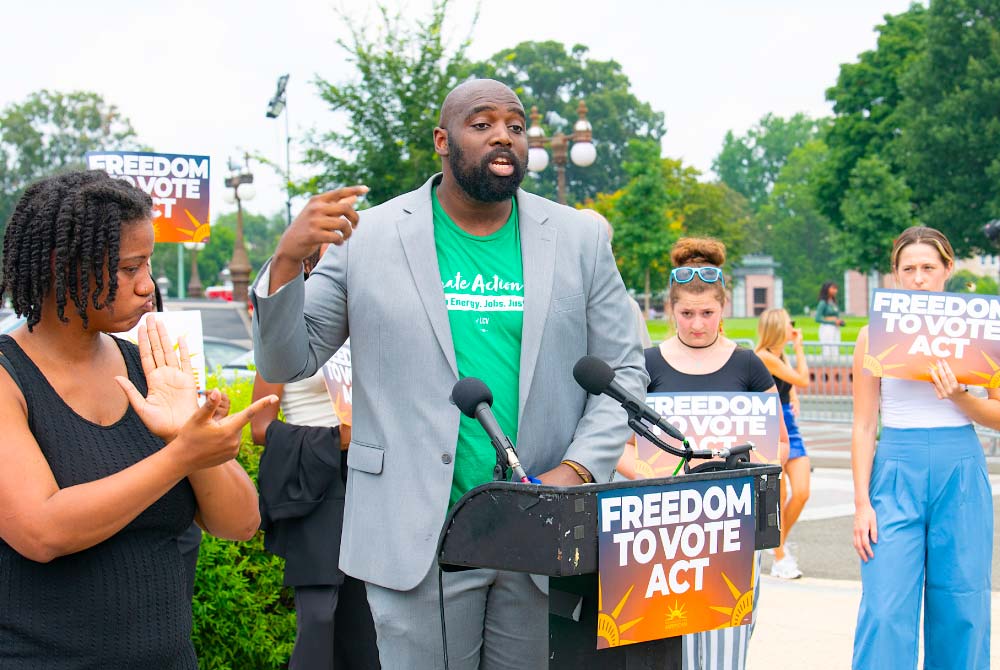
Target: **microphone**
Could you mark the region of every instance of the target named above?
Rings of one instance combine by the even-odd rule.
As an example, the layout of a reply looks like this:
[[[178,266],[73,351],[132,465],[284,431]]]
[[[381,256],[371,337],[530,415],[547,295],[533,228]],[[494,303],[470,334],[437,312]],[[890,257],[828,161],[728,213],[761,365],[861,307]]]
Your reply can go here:
[[[637,416],[659,428],[670,436],[686,445],[687,441],[684,435],[673,425],[615,382],[615,372],[607,363],[596,357],[588,355],[578,360],[573,369],[573,375],[578,384],[589,393],[593,395],[606,394],[620,403],[632,417]]]
[[[486,384],[478,378],[466,377],[458,381],[454,386],[451,394],[451,398],[455,405],[468,417],[477,419],[486,432],[501,459],[505,458],[515,477],[525,484],[530,482],[519,461],[511,441],[502,431],[491,409],[493,398],[492,393]]]

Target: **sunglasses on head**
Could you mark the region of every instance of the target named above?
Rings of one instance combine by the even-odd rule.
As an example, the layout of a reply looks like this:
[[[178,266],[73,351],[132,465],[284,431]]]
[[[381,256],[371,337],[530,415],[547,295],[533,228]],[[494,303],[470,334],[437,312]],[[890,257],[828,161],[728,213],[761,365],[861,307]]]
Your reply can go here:
[[[719,268],[711,266],[705,266],[701,267],[678,267],[673,269],[670,274],[670,284],[676,283],[685,284],[691,282],[697,275],[704,283],[710,283],[721,282],[724,287],[725,285],[723,274]]]

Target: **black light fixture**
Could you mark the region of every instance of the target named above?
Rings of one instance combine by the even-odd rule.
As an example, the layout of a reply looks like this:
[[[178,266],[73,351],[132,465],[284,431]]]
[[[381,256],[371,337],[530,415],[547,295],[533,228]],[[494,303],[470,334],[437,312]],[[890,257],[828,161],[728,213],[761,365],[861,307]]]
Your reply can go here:
[[[279,76],[275,93],[268,103],[266,114],[267,118],[276,118],[285,110],[286,152],[286,171],[285,175],[286,187],[286,214],[287,218],[286,225],[291,225],[291,187],[290,164],[290,146],[291,142],[289,128],[289,116],[286,110],[286,90],[289,74]]]

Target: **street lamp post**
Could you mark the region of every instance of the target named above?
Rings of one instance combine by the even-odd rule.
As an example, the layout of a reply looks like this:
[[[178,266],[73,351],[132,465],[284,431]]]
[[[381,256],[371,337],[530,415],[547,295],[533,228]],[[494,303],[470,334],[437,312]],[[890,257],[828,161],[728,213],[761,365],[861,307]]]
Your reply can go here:
[[[290,164],[290,146],[291,142],[289,128],[289,114],[287,110],[287,104],[286,89],[289,75],[285,74],[279,77],[275,94],[269,102],[266,114],[267,118],[277,118],[284,111],[286,138],[286,205],[287,221],[286,225],[290,225],[292,220],[291,213],[291,187]]]
[[[244,240],[243,231],[242,202],[251,200],[255,194],[253,184],[253,176],[249,169],[249,155],[245,154],[245,167],[241,169],[238,164],[229,163],[231,173],[225,182],[226,186],[232,189],[232,195],[227,192],[226,197],[227,202],[235,202],[237,206],[237,225],[232,258],[229,264],[230,274],[233,286],[233,301],[245,306],[248,296],[249,275],[251,268]]]
[[[592,125],[586,120],[587,108],[583,100],[580,100],[577,110],[578,118],[573,127],[572,135],[567,136],[560,132],[549,138],[540,124],[541,118],[536,106],[532,107],[530,116],[531,124],[527,132],[529,145],[528,169],[537,174],[547,167],[550,158],[544,146],[551,145],[553,162],[556,168],[558,201],[562,204],[566,204],[566,182],[565,171],[568,160],[580,167],[587,167],[593,164],[596,158],[596,149],[592,140]]]
[[[191,251],[192,261],[190,277],[187,287],[187,296],[193,298],[199,298],[203,297],[203,287],[200,279],[197,261],[198,251],[204,248],[205,244],[200,242],[183,242],[184,249]]]

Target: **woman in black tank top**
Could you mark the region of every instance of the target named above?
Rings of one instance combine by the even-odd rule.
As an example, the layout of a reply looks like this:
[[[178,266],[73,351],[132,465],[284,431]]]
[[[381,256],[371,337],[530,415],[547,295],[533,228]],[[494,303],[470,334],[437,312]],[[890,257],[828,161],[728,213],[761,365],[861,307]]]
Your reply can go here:
[[[722,334],[722,315],[726,302],[725,281],[720,267],[725,259],[725,247],[717,240],[706,238],[681,238],[671,251],[671,260],[674,266],[665,311],[673,320],[676,330],[674,335],[659,345],[645,351],[646,368],[651,380],[647,392],[776,392],[774,381],[767,369],[753,352],[739,347]],[[752,625],[742,625],[722,630],[712,630],[683,637],[682,648],[684,670],[744,670]],[[635,478],[635,450],[628,446],[617,469],[628,478]],[[757,609],[759,590],[759,552],[755,553],[753,609]],[[786,457],[788,437],[781,423],[781,461]]]
[[[119,668],[194,669],[197,665],[190,639],[191,614],[176,537],[195,519],[211,533],[239,540],[252,536],[259,522],[255,489],[235,459],[248,410],[226,418],[220,408],[229,404],[214,390],[200,409],[185,344],[179,359],[165,333],[149,318],[138,347],[104,333],[128,331],[153,307],[153,285],[148,262],[153,249],[152,202],[145,193],[100,171],[63,173],[31,185],[18,202],[5,233],[1,297],[6,296],[27,323],[0,341],[0,418],[5,434],[0,443],[0,632],[0,668],[7,670]]]

